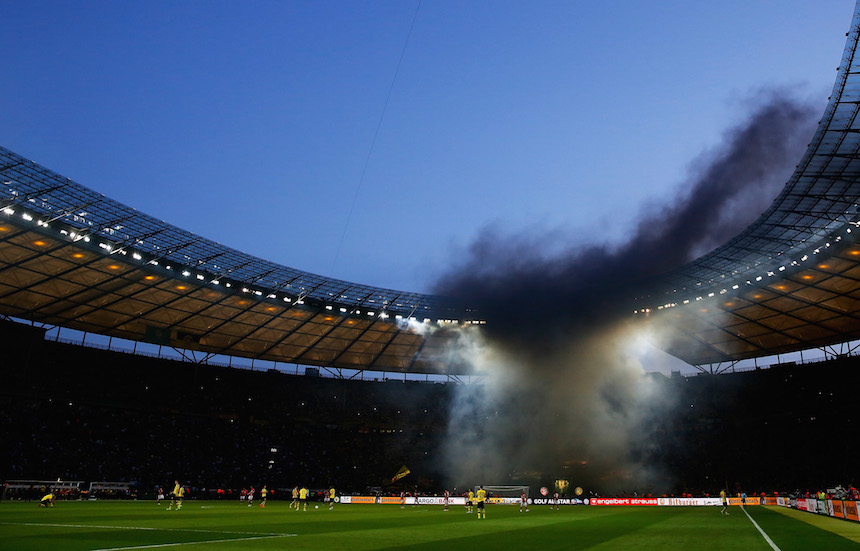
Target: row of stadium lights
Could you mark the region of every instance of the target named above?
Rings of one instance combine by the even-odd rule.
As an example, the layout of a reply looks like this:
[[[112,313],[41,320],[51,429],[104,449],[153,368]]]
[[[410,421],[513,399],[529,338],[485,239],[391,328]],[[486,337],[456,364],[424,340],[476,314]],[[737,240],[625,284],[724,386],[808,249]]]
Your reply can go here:
[[[692,302],[696,302],[728,293],[729,289],[725,288],[718,292],[711,292],[704,296],[697,296],[694,300],[688,299],[683,300],[681,304],[687,305]],[[754,282],[760,282],[766,277],[775,277],[779,272],[783,272],[787,269],[786,265],[782,265],[775,271],[767,271],[765,275],[759,275],[754,278]],[[787,266],[799,266],[801,262],[806,262],[811,257],[805,253],[800,259],[791,261]],[[674,302],[658,306],[656,310],[662,310],[676,307],[680,305],[679,303]],[[831,247],[831,242],[826,242],[824,246],[816,248],[811,253],[816,256],[821,250]],[[634,314],[649,314],[653,311],[650,307],[637,310],[634,310]],[[835,236],[832,242],[837,243],[842,240],[842,236]],[[736,284],[731,287],[732,290],[738,290],[741,284]],[[851,222],[850,224],[860,228],[860,222]],[[844,232],[848,234],[852,233],[852,229],[849,226]],[[753,280],[746,280],[745,285],[753,285]]]
[[[92,240],[89,236],[64,229],[60,229],[59,233],[70,238],[73,242],[82,241],[89,244]],[[111,244],[104,242],[97,242],[98,247],[104,250],[109,254],[120,254],[124,256],[128,256],[128,251],[123,248],[117,249]],[[384,320],[391,316],[385,311],[377,312],[368,309],[365,313],[368,317],[377,317]],[[241,292],[261,297],[264,291],[241,287]],[[436,323],[442,325],[453,325],[461,323],[456,319],[437,319]],[[363,310],[357,309],[350,311],[344,307],[337,307],[341,314],[348,314],[361,315]],[[486,325],[486,320],[465,320],[464,325]],[[412,322],[418,322],[417,318],[413,316],[407,317],[397,314],[394,318],[399,321],[406,319]],[[144,256],[138,252],[132,252],[131,257],[137,261],[145,261]],[[1,209],[4,214],[11,216],[15,214],[15,210],[8,206]],[[34,221],[34,217],[26,212],[22,212],[21,217],[26,221],[30,222]],[[49,224],[41,220],[35,220],[38,227],[50,228]],[[198,273],[194,275],[196,279],[205,283],[206,279],[205,275]],[[282,295],[281,299],[287,303],[293,303],[293,297]],[[306,304],[302,297],[295,297],[295,304],[300,305]],[[191,277],[192,273],[187,268],[180,273],[184,277]],[[207,283],[218,286],[222,284],[216,277]],[[276,293],[270,293],[265,298],[276,300],[278,297]],[[146,263],[159,267],[161,266],[157,260],[150,260]],[[234,284],[226,280],[223,284],[227,288],[232,288]],[[325,305],[326,311],[333,311],[336,306],[330,305]],[[173,265],[166,264],[163,268],[173,272]],[[423,318],[422,323],[432,323],[431,318]]]

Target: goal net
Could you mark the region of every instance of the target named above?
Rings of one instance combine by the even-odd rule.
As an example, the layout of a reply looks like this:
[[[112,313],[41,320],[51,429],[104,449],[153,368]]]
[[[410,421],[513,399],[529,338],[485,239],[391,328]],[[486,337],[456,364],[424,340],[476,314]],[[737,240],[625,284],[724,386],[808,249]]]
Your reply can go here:
[[[483,488],[487,492],[488,496],[495,497],[514,498],[519,499],[522,493],[526,493],[526,497],[530,497],[529,486],[513,485],[484,485]],[[482,486],[475,486],[474,492],[476,493]]]

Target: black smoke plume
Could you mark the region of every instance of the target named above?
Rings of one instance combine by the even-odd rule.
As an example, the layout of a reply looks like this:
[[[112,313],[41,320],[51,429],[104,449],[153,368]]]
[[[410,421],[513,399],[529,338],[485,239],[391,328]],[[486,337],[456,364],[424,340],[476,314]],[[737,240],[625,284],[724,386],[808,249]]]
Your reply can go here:
[[[816,110],[777,90],[758,95],[746,122],[726,132],[720,145],[691,164],[689,176],[672,204],[647,208],[628,240],[618,245],[592,244],[568,248],[553,256],[543,251],[558,250],[559,232],[536,235],[511,234],[496,227],[485,229],[469,249],[467,258],[441,278],[434,291],[475,307],[487,321],[480,333],[463,337],[462,357],[490,375],[485,383],[462,388],[451,416],[449,445],[451,482],[458,485],[536,482],[559,476],[610,493],[626,488],[671,484],[669,479],[649,462],[659,444],[653,437],[658,415],[671,406],[671,397],[657,393],[629,345],[637,339],[628,323],[636,304],[632,300],[643,284],[730,239],[763,212],[790,175],[814,130]]]

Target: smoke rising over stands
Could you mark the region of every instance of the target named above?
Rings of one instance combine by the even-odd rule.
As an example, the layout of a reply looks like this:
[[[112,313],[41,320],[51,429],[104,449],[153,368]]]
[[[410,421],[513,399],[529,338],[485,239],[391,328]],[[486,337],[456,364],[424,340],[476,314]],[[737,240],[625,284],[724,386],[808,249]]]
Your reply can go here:
[[[487,322],[472,349],[482,350],[472,360],[485,368],[493,381],[481,389],[463,388],[451,416],[450,472],[455,483],[500,483],[537,477],[567,477],[575,484],[592,484],[607,490],[633,485],[659,485],[666,479],[648,465],[659,444],[654,432],[660,417],[671,407],[671,397],[654,395],[633,347],[638,339],[628,321],[635,307],[633,299],[644,284],[729,240],[764,211],[790,176],[815,128],[817,110],[780,91],[767,91],[756,97],[747,121],[725,132],[721,144],[695,161],[676,198],[669,204],[648,208],[626,242],[615,245],[594,243],[549,254],[565,236],[555,233],[517,235],[487,228],[469,248],[467,258],[441,278],[434,291],[475,307]],[[486,456],[472,457],[477,447],[501,459],[494,465]]]
[[[435,290],[438,294],[454,297],[479,309],[490,322],[486,330],[492,338],[524,345],[538,339],[552,339],[570,331],[593,326],[596,320],[612,321],[632,311],[629,300],[645,280],[671,270],[729,240],[762,213],[788,179],[814,130],[817,110],[774,90],[761,96],[747,121],[725,133],[722,144],[693,162],[688,180],[680,187],[678,197],[671,204],[649,208],[627,242],[617,246],[592,244],[569,250],[550,258],[543,254],[565,236],[554,233],[539,235],[508,234],[496,229],[486,229],[470,247],[467,258],[441,278]]]

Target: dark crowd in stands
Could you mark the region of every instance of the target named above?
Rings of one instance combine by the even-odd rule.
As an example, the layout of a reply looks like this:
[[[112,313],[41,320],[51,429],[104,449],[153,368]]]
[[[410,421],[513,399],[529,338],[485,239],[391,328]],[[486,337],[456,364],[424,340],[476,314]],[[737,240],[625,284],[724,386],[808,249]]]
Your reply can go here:
[[[150,496],[158,485],[169,491],[175,478],[189,485],[192,495],[230,497],[244,487],[268,485],[284,497],[294,485],[323,489],[333,485],[341,493],[365,493],[381,487],[398,494],[402,489],[440,495],[446,483],[439,468],[453,383],[344,380],[178,362],[47,341],[39,329],[6,321],[0,323],[0,343],[6,353],[0,368],[0,480],[132,481],[142,496]],[[671,487],[631,489],[630,494],[713,495],[725,486],[729,493],[789,492],[857,484],[859,359],[847,357],[817,364],[786,365],[736,374],[656,377],[677,399],[677,407],[657,430],[658,445],[642,451],[644,461],[674,474]],[[510,481],[534,486],[549,485],[560,473],[544,473],[541,479]],[[410,476],[391,486],[391,478],[405,464],[411,471]],[[604,493],[597,483],[586,490],[590,495]]]

